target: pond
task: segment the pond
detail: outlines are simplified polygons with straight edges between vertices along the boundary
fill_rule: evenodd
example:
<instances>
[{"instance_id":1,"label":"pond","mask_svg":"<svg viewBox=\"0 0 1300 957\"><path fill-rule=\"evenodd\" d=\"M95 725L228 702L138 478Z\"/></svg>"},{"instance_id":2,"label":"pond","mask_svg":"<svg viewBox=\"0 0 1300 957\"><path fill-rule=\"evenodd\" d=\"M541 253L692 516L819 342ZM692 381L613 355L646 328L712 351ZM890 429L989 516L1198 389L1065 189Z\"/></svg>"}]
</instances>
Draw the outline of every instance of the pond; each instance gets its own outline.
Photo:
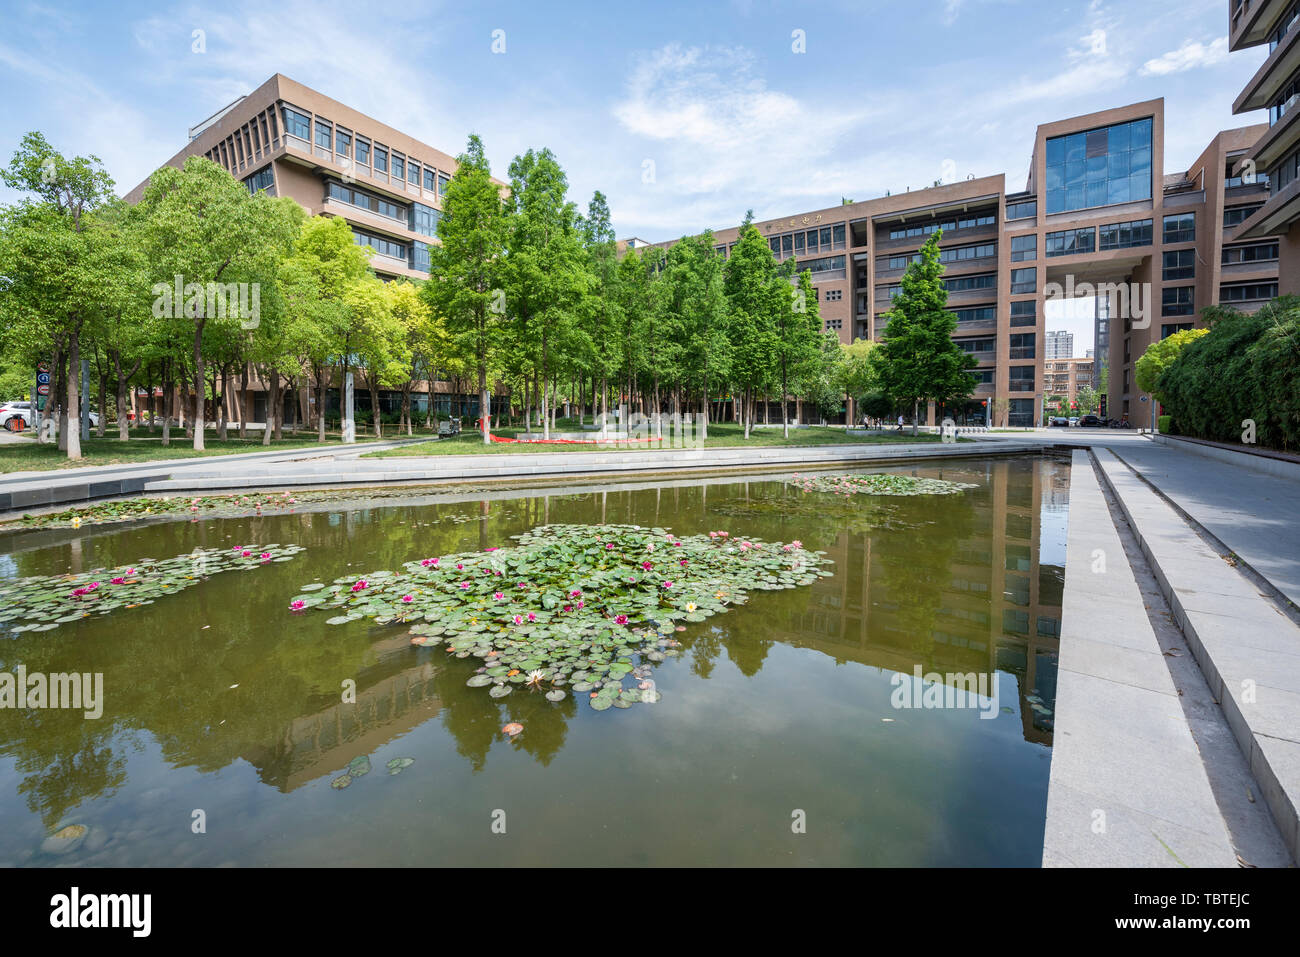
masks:
<instances>
[{"instance_id":1,"label":"pond","mask_svg":"<svg viewBox=\"0 0 1300 957\"><path fill-rule=\"evenodd\" d=\"M375 499L315 500L292 512L7 532L0 580L113 567L212 549L297 544L305 550L247 571L215 574L146 605L5 637L0 672L103 674L103 715L89 720L77 709L0 709L0 865L982 865L1037 866L1042 851L1066 537L1068 462L1045 455L862 469L970 484L959 495L841 495L790 482L791 473L517 489L406 490ZM288 608L304 584L364 577L430 556L521 547L511 536L560 523L654 526L685 538L714 532L825 551L829 576L750 596L706 619L663 623L668 654L651 664L655 701L600 711L573 689L559 702L518 683L501 699L468 684L483 662L411 642L410 625L362 618L331 625L332 611ZM953 689L961 674L979 678L978 695Z\"/></svg>"}]
</instances>

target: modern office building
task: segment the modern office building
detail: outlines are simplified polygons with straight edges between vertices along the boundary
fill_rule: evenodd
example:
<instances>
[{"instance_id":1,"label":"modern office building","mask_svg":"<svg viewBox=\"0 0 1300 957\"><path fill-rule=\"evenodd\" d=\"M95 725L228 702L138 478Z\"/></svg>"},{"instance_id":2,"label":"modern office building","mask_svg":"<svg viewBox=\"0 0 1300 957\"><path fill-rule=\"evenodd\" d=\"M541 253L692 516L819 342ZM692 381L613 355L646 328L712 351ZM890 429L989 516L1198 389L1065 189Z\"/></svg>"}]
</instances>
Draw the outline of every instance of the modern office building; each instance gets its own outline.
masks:
<instances>
[{"instance_id":1,"label":"modern office building","mask_svg":"<svg viewBox=\"0 0 1300 957\"><path fill-rule=\"evenodd\" d=\"M1233 174L1243 181L1254 180L1263 184L1260 202L1232 232L1232 241L1260 241L1273 236L1279 248L1279 293L1300 295L1300 111L1295 108L1300 105L1300 4L1294 0L1229 0L1229 49L1235 51L1267 44L1268 56L1234 102L1233 113L1268 110L1268 127L1240 160Z\"/></svg>"},{"instance_id":2,"label":"modern office building","mask_svg":"<svg viewBox=\"0 0 1300 957\"><path fill-rule=\"evenodd\" d=\"M940 228L949 307L957 317L956 342L979 359L973 400L926 412L931 425L950 415L959 423L1033 425L1040 420L1044 386L1047 300L1091 296L1095 303L1095 386L1105 370L1108 416L1146 422L1132 367L1152 341L1197 324L1200 309L1220 301L1251 309L1278 295L1277 239L1240 237L1234 230L1268 198L1268 184L1234 175L1233 169L1271 129L1261 125L1217 133L1189 169L1166 173L1164 161L1164 100L1157 99L1040 125L1035 134L1028 179L1023 189L1008 190L1005 175L998 174L755 222L779 260L793 256L813 274L823 326L845 341L882 337L890 304L904 272L928 237ZM738 238L737 226L715 231L718 253L726 256Z\"/></svg>"},{"instance_id":3,"label":"modern office building","mask_svg":"<svg viewBox=\"0 0 1300 957\"><path fill-rule=\"evenodd\" d=\"M1044 371L1044 393L1049 410L1054 406L1060 414L1073 415L1085 411L1075 406L1079 393L1083 388L1095 388L1094 382L1095 362L1092 357L1078 358L1067 356L1055 358L1049 356L1045 362Z\"/></svg>"},{"instance_id":4,"label":"modern office building","mask_svg":"<svg viewBox=\"0 0 1300 957\"><path fill-rule=\"evenodd\" d=\"M1072 333L1058 330L1047 330L1045 341L1045 360L1059 359L1073 358L1074 338Z\"/></svg>"},{"instance_id":5,"label":"modern office building","mask_svg":"<svg viewBox=\"0 0 1300 957\"><path fill-rule=\"evenodd\" d=\"M190 156L204 156L221 165L253 191L292 197L311 215L339 216L352 227L354 241L371 249L370 265L382 280L428 278L430 247L439 243L436 235L445 190L458 165L452 156L282 75L276 74L247 96L243 96L188 130L188 144L165 163L179 168ZM430 401L441 414L477 416L477 399L470 386L440 381L422 384L414 398L420 413ZM265 392L260 387L252 391L250 417L259 422L264 414ZM304 390L296 408L285 409L292 422L308 418L308 393ZM401 396L385 389L380 397L386 411L394 411ZM147 185L146 180L125 196L126 202L138 203ZM360 389L357 400L363 405L369 400Z\"/></svg>"}]
</instances>

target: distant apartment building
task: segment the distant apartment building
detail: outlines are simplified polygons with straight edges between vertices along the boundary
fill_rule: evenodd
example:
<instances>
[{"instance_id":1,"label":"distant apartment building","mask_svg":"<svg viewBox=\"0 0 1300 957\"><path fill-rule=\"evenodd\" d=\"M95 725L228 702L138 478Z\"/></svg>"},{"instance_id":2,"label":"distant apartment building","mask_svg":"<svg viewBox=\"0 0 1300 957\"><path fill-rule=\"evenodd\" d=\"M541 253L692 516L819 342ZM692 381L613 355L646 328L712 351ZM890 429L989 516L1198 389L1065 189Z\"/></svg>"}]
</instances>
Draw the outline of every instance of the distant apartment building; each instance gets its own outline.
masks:
<instances>
[{"instance_id":1,"label":"distant apartment building","mask_svg":"<svg viewBox=\"0 0 1300 957\"><path fill-rule=\"evenodd\" d=\"M1076 406L1080 391L1094 388L1095 361L1092 357L1080 358L1063 356L1056 358L1049 357L1044 363L1044 386L1045 404L1050 408L1054 407L1062 410L1062 414L1078 414L1084 411Z\"/></svg>"},{"instance_id":2,"label":"distant apartment building","mask_svg":"<svg viewBox=\"0 0 1300 957\"><path fill-rule=\"evenodd\" d=\"M1073 357L1074 343L1073 334L1066 331L1048 330L1045 337L1045 359L1049 360L1056 359L1067 359Z\"/></svg>"},{"instance_id":3,"label":"distant apartment building","mask_svg":"<svg viewBox=\"0 0 1300 957\"><path fill-rule=\"evenodd\" d=\"M940 230L949 308L957 318L956 343L978 359L973 399L926 410L931 425L948 415L961 424L1035 425L1045 393L1045 303L1050 299L1091 296L1095 302L1095 386L1106 366L1108 416L1138 418L1141 397L1134 383L1133 364L1151 342L1199 323L1199 310L1222 301L1252 309L1278 294L1278 239L1265 237L1244 239L1234 231L1268 198L1268 185L1237 176L1233 169L1271 128L1261 125L1217 133L1188 170L1166 174L1164 166L1164 100L1155 99L1038 126L1025 188L1008 192L1003 173L755 222L779 260L793 257L813 275L823 326L845 341L883 338L888 310L906 269L930 234ZM715 231L718 254L727 256L738 238L738 226Z\"/></svg>"},{"instance_id":4,"label":"distant apartment building","mask_svg":"<svg viewBox=\"0 0 1300 957\"><path fill-rule=\"evenodd\" d=\"M1300 294L1300 108L1300 4L1294 0L1229 0L1229 48L1234 51L1267 44L1268 56L1233 103L1234 113L1268 110L1268 126L1239 159L1233 175L1241 182L1252 181L1263 186L1250 210L1232 229L1232 243L1275 244L1278 249L1280 294Z\"/></svg>"},{"instance_id":5,"label":"distant apartment building","mask_svg":"<svg viewBox=\"0 0 1300 957\"><path fill-rule=\"evenodd\" d=\"M349 222L355 242L370 249L370 265L381 279L426 279L429 274L429 249L440 243L436 236L445 190L458 165L447 153L277 73L250 94L239 98L188 131L189 142L165 163L179 168L190 156L204 156L226 169L251 191L292 197L311 215L337 216ZM417 411L423 414L429 401L443 414L477 415L477 398L470 389L458 392L450 382L424 383L415 397ZM255 389L249 416L260 421L265 407L265 392ZM383 389L380 402L386 411L396 411L401 395ZM139 202L148 180L126 194L126 202ZM294 412L306 419L308 394L304 391ZM369 399L359 391L358 400L364 405Z\"/></svg>"}]
</instances>

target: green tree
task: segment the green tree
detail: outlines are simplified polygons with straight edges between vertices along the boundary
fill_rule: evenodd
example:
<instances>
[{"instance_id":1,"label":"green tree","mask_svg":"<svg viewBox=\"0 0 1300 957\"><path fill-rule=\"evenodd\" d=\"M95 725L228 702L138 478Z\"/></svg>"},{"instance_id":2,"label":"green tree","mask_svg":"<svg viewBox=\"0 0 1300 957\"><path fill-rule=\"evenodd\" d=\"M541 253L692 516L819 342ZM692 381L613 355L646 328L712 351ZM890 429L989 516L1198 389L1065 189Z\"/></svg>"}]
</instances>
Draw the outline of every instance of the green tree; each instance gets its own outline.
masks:
<instances>
[{"instance_id":1,"label":"green tree","mask_svg":"<svg viewBox=\"0 0 1300 957\"><path fill-rule=\"evenodd\" d=\"M203 157L189 157L180 169L164 165L152 175L140 203L145 241L158 284L154 290L169 299L171 317L181 319L191 336L194 395L193 446L196 451L204 450L205 351L204 334L209 325L220 323L254 329L260 318L261 278L280 260L289 254L305 214L293 199L254 195L223 168Z\"/></svg>"},{"instance_id":2,"label":"green tree","mask_svg":"<svg viewBox=\"0 0 1300 957\"><path fill-rule=\"evenodd\" d=\"M491 399L488 376L495 362L505 310L502 271L508 233L507 211L498 186L492 178L481 140L476 134L470 136L466 151L457 158L458 167L447 187L437 233L442 244L431 249L431 279L420 288L432 310L445 318L446 327L458 351L472 360L477 376L483 444L489 444Z\"/></svg>"},{"instance_id":3,"label":"green tree","mask_svg":"<svg viewBox=\"0 0 1300 957\"><path fill-rule=\"evenodd\" d=\"M65 425L60 430L60 440L70 460L81 459L80 430L71 424L80 406L79 371L83 334L95 323L103 306L105 284L116 285L112 273L118 254L111 237L96 229L96 213L112 196L113 182L96 156L64 158L37 132L27 133L7 168L0 170L0 182L25 195L18 204L5 210L0 225L0 273L8 279L4 300L6 353L15 341L30 364L50 354L56 358L53 381L64 380Z\"/></svg>"},{"instance_id":4,"label":"green tree","mask_svg":"<svg viewBox=\"0 0 1300 957\"><path fill-rule=\"evenodd\" d=\"M731 368L731 381L742 389L741 414L746 439L750 436L754 421L754 406L758 394L774 383L779 364L780 342L779 328L793 310L793 294L787 278L788 269L782 270L775 261L768 243L753 225L751 211L742 224L737 241L725 262L723 273L729 319L728 325L734 359Z\"/></svg>"},{"instance_id":5,"label":"green tree","mask_svg":"<svg viewBox=\"0 0 1300 957\"><path fill-rule=\"evenodd\" d=\"M1151 343L1135 363L1135 381L1139 390L1152 395L1160 404L1165 404L1165 398L1159 387L1159 380L1164 371L1174 362L1185 347L1211 331L1207 328L1180 331L1163 339Z\"/></svg>"},{"instance_id":6,"label":"green tree","mask_svg":"<svg viewBox=\"0 0 1300 957\"><path fill-rule=\"evenodd\" d=\"M944 268L939 258L939 241L942 231L935 231L920 250L920 258L909 265L901 281L901 290L888 313L884 339L877 353L880 359L880 379L883 389L898 402L913 407L913 435L916 435L921 402L942 402L968 397L976 387L975 377L967 371L977 366L977 359L959 348L951 337L956 328L956 317L946 308L947 292L942 279Z\"/></svg>"},{"instance_id":7,"label":"green tree","mask_svg":"<svg viewBox=\"0 0 1300 957\"><path fill-rule=\"evenodd\" d=\"M678 369L678 379L684 392L694 392L700 396L700 438L707 439L711 390L726 381L734 349L728 330L728 302L723 279L723 261L714 251L714 236L710 230L698 236L686 237L671 247L666 258L665 276L669 289L667 309L674 326L680 330L682 347Z\"/></svg>"}]
</instances>

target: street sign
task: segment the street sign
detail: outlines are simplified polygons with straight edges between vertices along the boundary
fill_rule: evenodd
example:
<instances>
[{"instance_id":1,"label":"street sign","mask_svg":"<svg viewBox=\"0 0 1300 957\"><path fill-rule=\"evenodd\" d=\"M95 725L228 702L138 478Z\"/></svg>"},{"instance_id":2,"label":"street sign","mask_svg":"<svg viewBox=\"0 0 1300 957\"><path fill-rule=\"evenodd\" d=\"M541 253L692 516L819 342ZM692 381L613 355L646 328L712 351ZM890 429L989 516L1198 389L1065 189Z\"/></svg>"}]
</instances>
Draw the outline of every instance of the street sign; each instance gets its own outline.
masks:
<instances>
[{"instance_id":1,"label":"street sign","mask_svg":"<svg viewBox=\"0 0 1300 957\"><path fill-rule=\"evenodd\" d=\"M48 384L40 384L37 388L38 395L45 396L49 395L50 388Z\"/></svg>"},{"instance_id":2,"label":"street sign","mask_svg":"<svg viewBox=\"0 0 1300 957\"><path fill-rule=\"evenodd\" d=\"M44 385L49 383L50 379L50 373L41 371L37 374L37 381L38 385Z\"/></svg>"}]
</instances>

